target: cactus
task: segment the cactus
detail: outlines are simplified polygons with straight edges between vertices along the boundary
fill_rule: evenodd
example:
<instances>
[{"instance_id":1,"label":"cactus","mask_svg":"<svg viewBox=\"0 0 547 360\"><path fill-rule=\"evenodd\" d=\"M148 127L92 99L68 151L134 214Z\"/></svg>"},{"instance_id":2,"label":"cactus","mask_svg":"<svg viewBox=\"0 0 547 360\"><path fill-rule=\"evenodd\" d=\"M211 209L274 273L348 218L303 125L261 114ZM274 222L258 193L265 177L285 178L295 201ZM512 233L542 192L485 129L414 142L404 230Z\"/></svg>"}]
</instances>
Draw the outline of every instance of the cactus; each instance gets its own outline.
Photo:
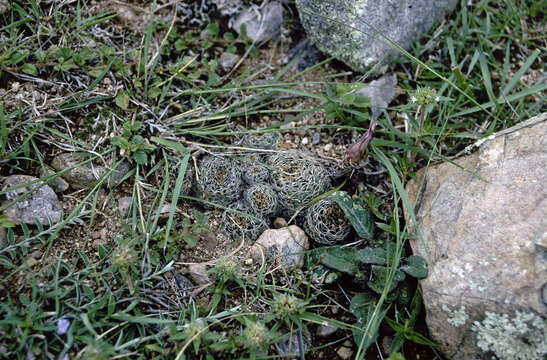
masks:
<instances>
[{"instance_id":1,"label":"cactus","mask_svg":"<svg viewBox=\"0 0 547 360\"><path fill-rule=\"evenodd\" d=\"M290 215L305 205L319 195L327 191L331 185L329 176L325 168L316 160L309 158L298 152L272 154L268 159L269 164L273 167L272 174L272 188L277 192L282 210Z\"/></svg>"},{"instance_id":2,"label":"cactus","mask_svg":"<svg viewBox=\"0 0 547 360\"><path fill-rule=\"evenodd\" d=\"M237 165L231 159L217 156L208 156L201 161L199 167L199 178L197 182L198 191L203 199L221 205L227 205L240 198L242 182L240 171Z\"/></svg>"},{"instance_id":3,"label":"cactus","mask_svg":"<svg viewBox=\"0 0 547 360\"><path fill-rule=\"evenodd\" d=\"M307 209L304 225L304 227L309 236L318 243L328 245L333 245L341 242L347 237L351 230L351 224L336 201L330 198L325 198L314 204Z\"/></svg>"},{"instance_id":4,"label":"cactus","mask_svg":"<svg viewBox=\"0 0 547 360\"><path fill-rule=\"evenodd\" d=\"M275 215L277 211L278 205L278 198L274 190L269 185L265 184L255 184L248 188L244 193L244 198L250 210L255 214L261 215L266 217Z\"/></svg>"},{"instance_id":5,"label":"cactus","mask_svg":"<svg viewBox=\"0 0 547 360\"><path fill-rule=\"evenodd\" d=\"M236 212L227 210L226 209L222 215L223 231L233 239L239 239L244 238L254 242L268 227L265 218L259 215L253 215L254 217L249 216L250 210L243 202L236 202L230 206L230 209L238 211Z\"/></svg>"},{"instance_id":6,"label":"cactus","mask_svg":"<svg viewBox=\"0 0 547 360\"><path fill-rule=\"evenodd\" d=\"M282 135L278 132L269 132L262 134L249 134L244 136L241 141L241 146L252 148L265 149L275 149L278 145L282 138Z\"/></svg>"}]
</instances>

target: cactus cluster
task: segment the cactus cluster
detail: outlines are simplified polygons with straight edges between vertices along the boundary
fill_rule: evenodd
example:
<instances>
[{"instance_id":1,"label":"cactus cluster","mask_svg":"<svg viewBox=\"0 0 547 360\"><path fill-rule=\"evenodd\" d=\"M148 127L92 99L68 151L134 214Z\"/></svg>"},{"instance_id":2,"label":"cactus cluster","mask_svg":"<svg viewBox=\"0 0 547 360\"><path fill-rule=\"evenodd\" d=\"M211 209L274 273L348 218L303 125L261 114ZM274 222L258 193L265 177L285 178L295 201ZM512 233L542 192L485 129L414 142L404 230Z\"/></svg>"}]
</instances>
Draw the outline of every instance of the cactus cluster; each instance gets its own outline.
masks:
<instances>
[{"instance_id":1,"label":"cactus cluster","mask_svg":"<svg viewBox=\"0 0 547 360\"><path fill-rule=\"evenodd\" d=\"M333 245L342 242L349 234L351 230L351 224L336 201L330 198L325 198L312 205L307 210L304 225L305 231L318 243L326 245Z\"/></svg>"},{"instance_id":2,"label":"cactus cluster","mask_svg":"<svg viewBox=\"0 0 547 360\"><path fill-rule=\"evenodd\" d=\"M255 153L243 153L240 159L217 156L207 156L200 161L197 182L197 192L203 199L229 208L222 215L223 231L235 239L245 238L253 242L265 230L273 217L279 215L289 217L301 210L316 198L330 189L331 185L328 172L320 162L300 152L281 152L266 156ZM342 242L350 233L351 224L335 200L328 198L311 205L303 217L304 227L309 236L320 244L333 244ZM275 142L276 137L269 133L260 137L249 137L246 144L264 148Z\"/></svg>"},{"instance_id":3,"label":"cactus cluster","mask_svg":"<svg viewBox=\"0 0 547 360\"><path fill-rule=\"evenodd\" d=\"M249 134L244 136L241 141L241 146L252 148L263 149L275 149L280 142L282 138L281 134L277 132L269 132L262 134Z\"/></svg>"}]
</instances>

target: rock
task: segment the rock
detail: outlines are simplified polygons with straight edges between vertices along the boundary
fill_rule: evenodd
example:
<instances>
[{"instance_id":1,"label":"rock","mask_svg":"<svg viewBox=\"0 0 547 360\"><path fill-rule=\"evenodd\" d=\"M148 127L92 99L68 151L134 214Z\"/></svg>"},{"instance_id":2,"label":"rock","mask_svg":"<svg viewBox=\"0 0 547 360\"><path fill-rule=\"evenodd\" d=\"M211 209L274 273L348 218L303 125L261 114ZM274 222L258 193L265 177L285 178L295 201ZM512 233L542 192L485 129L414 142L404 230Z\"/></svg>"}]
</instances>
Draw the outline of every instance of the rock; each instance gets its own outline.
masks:
<instances>
[{"instance_id":1,"label":"rock","mask_svg":"<svg viewBox=\"0 0 547 360\"><path fill-rule=\"evenodd\" d=\"M395 97L395 87L397 84L397 77L394 75L385 75L378 79L370 82L366 87L356 92L356 94L368 97L370 99L371 117L375 120L391 102Z\"/></svg>"},{"instance_id":2,"label":"rock","mask_svg":"<svg viewBox=\"0 0 547 360\"><path fill-rule=\"evenodd\" d=\"M278 217L274 219L273 223L273 227L276 229L278 229L286 227L288 225L286 220L285 219L281 217Z\"/></svg>"},{"instance_id":3,"label":"rock","mask_svg":"<svg viewBox=\"0 0 547 360\"><path fill-rule=\"evenodd\" d=\"M260 10L256 6L247 8L237 17L232 26L236 32L241 33L241 26L245 24L247 36L254 42L261 42L269 40L273 38L279 34L283 24L283 8L281 3L274 1L267 4Z\"/></svg>"},{"instance_id":4,"label":"rock","mask_svg":"<svg viewBox=\"0 0 547 360\"><path fill-rule=\"evenodd\" d=\"M277 350L279 355L283 358L303 358L301 355L305 354L311 346L311 335L305 327L303 331L295 331L285 336L274 344Z\"/></svg>"},{"instance_id":5,"label":"rock","mask_svg":"<svg viewBox=\"0 0 547 360\"><path fill-rule=\"evenodd\" d=\"M118 210L121 216L122 217L126 217L127 215L133 199L129 196L130 197L123 197L118 200Z\"/></svg>"},{"instance_id":6,"label":"rock","mask_svg":"<svg viewBox=\"0 0 547 360\"><path fill-rule=\"evenodd\" d=\"M67 180L71 187L75 189L90 189L97 185L98 181L102 177L109 171L105 166L95 165L90 162L84 165L78 166L64 174L63 178ZM61 171L74 166L86 160L88 157L74 153L62 153L54 158L51 164L56 171ZM125 176L131 169L130 165L126 162L122 162L118 166L112 173L109 178L102 183L109 187L113 187L120 183Z\"/></svg>"},{"instance_id":7,"label":"rock","mask_svg":"<svg viewBox=\"0 0 547 360\"><path fill-rule=\"evenodd\" d=\"M207 268L205 264L197 263L193 264L188 265L188 273L190 277L194 282L195 283L199 285L204 285L208 284L212 282L207 272Z\"/></svg>"},{"instance_id":8,"label":"rock","mask_svg":"<svg viewBox=\"0 0 547 360\"><path fill-rule=\"evenodd\" d=\"M321 133L315 133L313 136L312 141L312 145L318 145L320 143L321 139Z\"/></svg>"},{"instance_id":9,"label":"rock","mask_svg":"<svg viewBox=\"0 0 547 360\"><path fill-rule=\"evenodd\" d=\"M322 324L318 327L317 332L317 336L324 338L328 337L334 334L338 329L338 327L327 324Z\"/></svg>"},{"instance_id":10,"label":"rock","mask_svg":"<svg viewBox=\"0 0 547 360\"><path fill-rule=\"evenodd\" d=\"M50 180L49 181L49 185L55 192L59 193L68 190L69 186L68 182L67 182L61 177L57 177ZM44 177L54 175L55 173L51 168L47 167L43 167L40 173L40 177Z\"/></svg>"},{"instance_id":11,"label":"rock","mask_svg":"<svg viewBox=\"0 0 547 360\"><path fill-rule=\"evenodd\" d=\"M338 356L342 359L345 360L350 359L353 354L353 350L352 349L348 347L342 346L337 351Z\"/></svg>"},{"instance_id":12,"label":"rock","mask_svg":"<svg viewBox=\"0 0 547 360\"><path fill-rule=\"evenodd\" d=\"M35 224L36 219L43 225L53 224L59 221L62 216L62 207L54 191L47 185L41 181L31 184L6 193L7 201L2 204L2 208L12 201L30 191L30 194L22 198L12 205L4 210L4 214L9 217L9 220L16 224ZM3 190L19 185L38 180L37 178L25 175L12 175L5 178L4 183Z\"/></svg>"},{"instance_id":13,"label":"rock","mask_svg":"<svg viewBox=\"0 0 547 360\"><path fill-rule=\"evenodd\" d=\"M227 52L223 52L219 59L219 64L222 68L224 71L229 72L237 63L240 59L239 55Z\"/></svg>"},{"instance_id":14,"label":"rock","mask_svg":"<svg viewBox=\"0 0 547 360\"><path fill-rule=\"evenodd\" d=\"M301 139L301 144L303 145L307 145L309 143L309 139L306 137L305 137Z\"/></svg>"},{"instance_id":15,"label":"rock","mask_svg":"<svg viewBox=\"0 0 547 360\"><path fill-rule=\"evenodd\" d=\"M218 245L218 241L217 237L215 233L211 231L206 231L200 235L200 245L203 245L207 250L211 252L215 250L216 246Z\"/></svg>"},{"instance_id":16,"label":"rock","mask_svg":"<svg viewBox=\"0 0 547 360\"><path fill-rule=\"evenodd\" d=\"M395 0L296 0L296 6L299 12L302 25L306 31L310 40L323 52L339 59L356 71L364 73L369 72L378 74L386 71L388 65L395 59L400 56L400 52L386 43L386 37L408 51L414 42L420 39L423 34L427 33L434 23L441 20L444 14L454 9L459 0L409 0L405 1Z\"/></svg>"},{"instance_id":17,"label":"rock","mask_svg":"<svg viewBox=\"0 0 547 360\"><path fill-rule=\"evenodd\" d=\"M262 264L263 255L267 262L283 267L287 271L302 267L304 263L305 256L304 252L308 250L309 246L308 238L302 229L295 225L279 229L269 229L263 232L251 248L249 254L257 263Z\"/></svg>"},{"instance_id":18,"label":"rock","mask_svg":"<svg viewBox=\"0 0 547 360\"><path fill-rule=\"evenodd\" d=\"M305 40L300 41L296 46L287 53L287 62L291 61L296 57L297 58L293 66L296 67L297 70L302 71L306 69L325 59L324 54L319 51L316 46L311 43L308 39L303 39Z\"/></svg>"},{"instance_id":19,"label":"rock","mask_svg":"<svg viewBox=\"0 0 547 360\"><path fill-rule=\"evenodd\" d=\"M547 175L547 112L536 117L477 143L480 148L476 153L455 160L465 171L449 163L431 166L424 175L424 168L417 173L418 180L409 182L407 190L410 201L415 204L415 213L423 239L411 241L412 251L428 260L429 276L421 282L427 315L426 321L431 335L442 351L452 360L489 358L477 346L476 331L469 331L472 324L485 318L485 312L499 314L513 314L517 311L547 316L547 306L542 299L547 276L547 189L545 182ZM419 185L424 180L424 189L418 195Z\"/></svg>"}]
</instances>

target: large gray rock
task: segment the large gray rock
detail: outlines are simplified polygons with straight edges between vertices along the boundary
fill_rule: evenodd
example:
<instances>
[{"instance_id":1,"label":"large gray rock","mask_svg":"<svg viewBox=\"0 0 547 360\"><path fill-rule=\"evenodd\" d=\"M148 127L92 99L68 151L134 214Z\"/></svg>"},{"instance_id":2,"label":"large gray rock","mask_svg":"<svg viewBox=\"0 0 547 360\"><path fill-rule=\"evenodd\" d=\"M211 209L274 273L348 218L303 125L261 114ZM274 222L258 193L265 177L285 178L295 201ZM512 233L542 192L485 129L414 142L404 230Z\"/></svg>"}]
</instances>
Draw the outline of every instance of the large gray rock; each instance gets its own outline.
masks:
<instances>
[{"instance_id":1,"label":"large gray rock","mask_svg":"<svg viewBox=\"0 0 547 360\"><path fill-rule=\"evenodd\" d=\"M427 315L426 319L431 335L450 359L475 359L490 358L477 347L477 326L472 329L472 324L487 317L486 313L507 314L511 319L517 312L547 316L547 299L544 292L547 275L547 112L523 123L490 137L486 141L477 143L479 151L455 160L465 171L447 162L418 172L418 181L411 181L407 187L409 198L415 205L415 212L423 240L416 239L411 242L414 253L427 258L429 267L429 277L421 281ZM508 338L500 332L509 327L500 322L497 327L498 335L480 334L494 340ZM533 332L529 332L516 340L524 350L534 341L525 339ZM495 346L501 349L505 346L498 342ZM423 190L419 190L423 180Z\"/></svg>"},{"instance_id":2,"label":"large gray rock","mask_svg":"<svg viewBox=\"0 0 547 360\"><path fill-rule=\"evenodd\" d=\"M400 55L399 51L392 46L386 38L396 43L407 50L425 33L427 33L434 23L442 18L443 14L454 9L459 0L296 0L296 5L299 11L302 24L312 42L322 51L344 62L356 71L365 73L370 70L374 73L382 73L386 71L387 65Z\"/></svg>"},{"instance_id":3,"label":"large gray rock","mask_svg":"<svg viewBox=\"0 0 547 360\"><path fill-rule=\"evenodd\" d=\"M35 224L36 220L45 225L58 222L62 216L62 207L54 191L48 186L34 177L25 175L12 175L5 178L4 183L3 190L11 189L19 185L24 185L24 186L11 190L6 193L6 200L2 205L2 209L15 200L14 204L4 209L4 214L8 217L10 221L16 224ZM29 184L34 181L37 183Z\"/></svg>"}]
</instances>

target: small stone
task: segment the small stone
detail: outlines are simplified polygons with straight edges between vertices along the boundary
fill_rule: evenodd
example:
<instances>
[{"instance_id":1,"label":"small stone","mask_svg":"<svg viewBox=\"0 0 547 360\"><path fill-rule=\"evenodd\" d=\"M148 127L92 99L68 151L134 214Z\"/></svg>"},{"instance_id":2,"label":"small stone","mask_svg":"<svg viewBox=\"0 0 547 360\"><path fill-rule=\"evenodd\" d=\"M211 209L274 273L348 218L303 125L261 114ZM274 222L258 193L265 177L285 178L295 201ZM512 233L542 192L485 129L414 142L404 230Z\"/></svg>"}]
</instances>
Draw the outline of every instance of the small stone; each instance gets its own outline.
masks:
<instances>
[{"instance_id":1,"label":"small stone","mask_svg":"<svg viewBox=\"0 0 547 360\"><path fill-rule=\"evenodd\" d=\"M287 226L287 222L284 218L280 217L278 217L274 219L273 223L273 227L276 229L278 229L283 228Z\"/></svg>"},{"instance_id":2,"label":"small stone","mask_svg":"<svg viewBox=\"0 0 547 360\"><path fill-rule=\"evenodd\" d=\"M333 147L332 143L328 143L330 144L326 144L324 147L324 151L326 152L329 152L332 148Z\"/></svg>"},{"instance_id":3,"label":"small stone","mask_svg":"<svg viewBox=\"0 0 547 360\"><path fill-rule=\"evenodd\" d=\"M262 259L265 258L267 262L283 267L287 271L302 267L304 263L305 253L309 247L309 242L307 236L302 229L295 225L278 229L270 229L263 232L255 243L250 249L249 254L257 263L262 263Z\"/></svg>"},{"instance_id":4,"label":"small stone","mask_svg":"<svg viewBox=\"0 0 547 360\"><path fill-rule=\"evenodd\" d=\"M295 331L283 337L283 338L274 344L277 350L279 355L284 358L290 358L297 357L299 358L306 353L311 346L311 334L305 327L303 331ZM302 354L300 352L300 347L302 350Z\"/></svg>"},{"instance_id":5,"label":"small stone","mask_svg":"<svg viewBox=\"0 0 547 360\"><path fill-rule=\"evenodd\" d=\"M318 145L320 143L321 139L321 133L315 133L312 138L312 145Z\"/></svg>"},{"instance_id":6,"label":"small stone","mask_svg":"<svg viewBox=\"0 0 547 360\"><path fill-rule=\"evenodd\" d=\"M61 177L57 177L49 180L49 185L55 192L59 193L68 190L69 186L68 182ZM47 167L43 167L40 173L40 177L44 177L54 175L55 173L51 168Z\"/></svg>"},{"instance_id":7,"label":"small stone","mask_svg":"<svg viewBox=\"0 0 547 360\"><path fill-rule=\"evenodd\" d=\"M322 338L328 337L335 333L338 329L338 327L327 324L322 324L318 327L317 331L317 335L320 337L324 337Z\"/></svg>"},{"instance_id":8,"label":"small stone","mask_svg":"<svg viewBox=\"0 0 547 360\"><path fill-rule=\"evenodd\" d=\"M205 264L197 263L196 264L192 264L188 266L188 273L190 277L195 283L199 285L203 285L211 283L211 280L208 273L207 272L207 268Z\"/></svg>"},{"instance_id":9,"label":"small stone","mask_svg":"<svg viewBox=\"0 0 547 360\"><path fill-rule=\"evenodd\" d=\"M43 225L53 224L59 221L62 216L62 207L54 191L47 185L40 181L33 184L22 187L15 190L9 191L5 194L7 201L1 206L4 208L11 202L24 194L29 193L9 207L5 208L4 213L14 224L34 224L37 219ZM3 190L38 180L37 178L25 175L13 175L5 178Z\"/></svg>"},{"instance_id":10,"label":"small stone","mask_svg":"<svg viewBox=\"0 0 547 360\"><path fill-rule=\"evenodd\" d=\"M303 137L305 138L302 138L301 143L303 145L307 145L309 141L307 137Z\"/></svg>"},{"instance_id":11,"label":"small stone","mask_svg":"<svg viewBox=\"0 0 547 360\"><path fill-rule=\"evenodd\" d=\"M241 33L241 26L246 25L246 35L254 42L259 42L266 41L271 39L279 34L283 24L283 8L281 3L275 1L269 3L261 10L259 10L255 7L250 7L246 9L237 17L232 26L236 32Z\"/></svg>"},{"instance_id":12,"label":"small stone","mask_svg":"<svg viewBox=\"0 0 547 360\"><path fill-rule=\"evenodd\" d=\"M252 258L249 258L244 261L244 265L249 266L251 266L253 263L254 262Z\"/></svg>"},{"instance_id":13,"label":"small stone","mask_svg":"<svg viewBox=\"0 0 547 360\"><path fill-rule=\"evenodd\" d=\"M126 217L127 215L132 202L132 197L123 197L118 200L118 210L121 216L122 217Z\"/></svg>"},{"instance_id":14,"label":"small stone","mask_svg":"<svg viewBox=\"0 0 547 360\"><path fill-rule=\"evenodd\" d=\"M231 53L227 52L223 52L219 59L219 64L222 68L224 71L229 72L237 63L240 59L240 58L241 57L236 54Z\"/></svg>"},{"instance_id":15,"label":"small stone","mask_svg":"<svg viewBox=\"0 0 547 360\"><path fill-rule=\"evenodd\" d=\"M344 360L350 359L353 354L353 350L350 348L343 346L344 347L340 347L337 351L337 353L340 358Z\"/></svg>"},{"instance_id":16,"label":"small stone","mask_svg":"<svg viewBox=\"0 0 547 360\"><path fill-rule=\"evenodd\" d=\"M154 217L158 215L159 212L159 219L162 220L166 220L169 216L171 209L171 204L167 202L158 210L153 211L153 215Z\"/></svg>"}]
</instances>

